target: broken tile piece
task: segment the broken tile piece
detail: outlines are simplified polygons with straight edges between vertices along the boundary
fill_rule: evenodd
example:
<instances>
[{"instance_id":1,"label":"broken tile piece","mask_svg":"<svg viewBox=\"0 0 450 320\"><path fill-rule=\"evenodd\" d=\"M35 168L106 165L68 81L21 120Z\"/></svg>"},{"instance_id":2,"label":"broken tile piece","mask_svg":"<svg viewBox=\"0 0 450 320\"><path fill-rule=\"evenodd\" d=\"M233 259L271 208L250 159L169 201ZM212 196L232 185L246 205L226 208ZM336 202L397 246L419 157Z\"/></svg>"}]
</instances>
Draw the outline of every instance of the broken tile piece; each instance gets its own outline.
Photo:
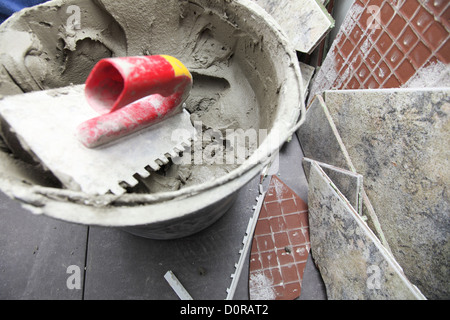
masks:
<instances>
[{"instance_id":1,"label":"broken tile piece","mask_svg":"<svg viewBox=\"0 0 450 320\"><path fill-rule=\"evenodd\" d=\"M280 0L276 1L268 0L251 0L263 8L279 23L296 50L305 53L310 54L334 26L334 20L321 3L319 3L315 0Z\"/></svg>"},{"instance_id":2,"label":"broken tile piece","mask_svg":"<svg viewBox=\"0 0 450 320\"><path fill-rule=\"evenodd\" d=\"M325 91L324 96L329 112L357 172L364 176L364 188L376 214L382 230L392 252L410 280L415 283L429 299L450 299L449 257L450 253L450 192L448 186L450 179L450 150L448 146L450 139L450 88L420 88L416 89L396 89Z\"/></svg>"},{"instance_id":3,"label":"broken tile piece","mask_svg":"<svg viewBox=\"0 0 450 320\"><path fill-rule=\"evenodd\" d=\"M350 171L338 168L334 166L319 162L317 162L322 169L333 182L350 203L357 212L361 215L362 213L362 204L363 192L362 188L363 184L363 176L359 174L354 173ZM308 158L303 158L303 165L307 179L309 177L311 162L312 164L313 160Z\"/></svg>"},{"instance_id":4,"label":"broken tile piece","mask_svg":"<svg viewBox=\"0 0 450 320\"><path fill-rule=\"evenodd\" d=\"M309 86L315 72L315 68L314 67L304 63L300 62L299 61L303 82L303 97L307 97L309 89Z\"/></svg>"},{"instance_id":5,"label":"broken tile piece","mask_svg":"<svg viewBox=\"0 0 450 320\"><path fill-rule=\"evenodd\" d=\"M357 172L352 163L352 161L329 112L324 100L322 96L317 95L310 104L306 112L304 123L297 132L297 135L301 144L304 156L313 160L353 172ZM363 197L362 214L368 218L368 222L372 229L387 248L389 247L386 241L374 210L373 210L368 197Z\"/></svg>"},{"instance_id":6,"label":"broken tile piece","mask_svg":"<svg viewBox=\"0 0 450 320\"><path fill-rule=\"evenodd\" d=\"M311 245L312 254L324 280L329 300L360 300L385 299L389 300L404 299L425 299L421 292L413 285L407 279L392 255L387 251L350 204L316 162L312 162L309 180L309 194L308 198Z\"/></svg>"},{"instance_id":7,"label":"broken tile piece","mask_svg":"<svg viewBox=\"0 0 450 320\"><path fill-rule=\"evenodd\" d=\"M307 204L277 177L273 176L269 185L255 230L250 257L250 266L249 287L251 300L292 300L298 298L301 293L301 283L309 254L310 245L308 221L308 209Z\"/></svg>"},{"instance_id":8,"label":"broken tile piece","mask_svg":"<svg viewBox=\"0 0 450 320\"><path fill-rule=\"evenodd\" d=\"M330 164L340 168L355 172L354 168L345 146L342 141L325 104L323 97L319 95L314 98L306 112L304 123L297 132L298 137L305 157L324 163Z\"/></svg>"}]
</instances>

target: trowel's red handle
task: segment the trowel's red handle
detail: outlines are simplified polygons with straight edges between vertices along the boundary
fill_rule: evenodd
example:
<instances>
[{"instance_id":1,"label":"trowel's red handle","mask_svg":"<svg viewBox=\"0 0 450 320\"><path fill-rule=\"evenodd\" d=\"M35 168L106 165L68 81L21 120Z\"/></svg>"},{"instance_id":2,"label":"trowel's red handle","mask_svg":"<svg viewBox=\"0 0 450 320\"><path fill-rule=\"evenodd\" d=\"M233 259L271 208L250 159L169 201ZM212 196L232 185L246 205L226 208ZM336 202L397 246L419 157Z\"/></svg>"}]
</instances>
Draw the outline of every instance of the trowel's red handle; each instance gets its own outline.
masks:
<instances>
[{"instance_id":1,"label":"trowel's red handle","mask_svg":"<svg viewBox=\"0 0 450 320\"><path fill-rule=\"evenodd\" d=\"M79 126L77 134L80 141L87 147L91 148L99 146L127 135L159 122L166 118L182 111L182 105L188 96L192 87L192 76L188 70L180 61L173 57L164 55L116 58L101 60L93 69L86 82L85 92L87 100L91 107L102 115L96 118L86 121Z\"/></svg>"}]
</instances>

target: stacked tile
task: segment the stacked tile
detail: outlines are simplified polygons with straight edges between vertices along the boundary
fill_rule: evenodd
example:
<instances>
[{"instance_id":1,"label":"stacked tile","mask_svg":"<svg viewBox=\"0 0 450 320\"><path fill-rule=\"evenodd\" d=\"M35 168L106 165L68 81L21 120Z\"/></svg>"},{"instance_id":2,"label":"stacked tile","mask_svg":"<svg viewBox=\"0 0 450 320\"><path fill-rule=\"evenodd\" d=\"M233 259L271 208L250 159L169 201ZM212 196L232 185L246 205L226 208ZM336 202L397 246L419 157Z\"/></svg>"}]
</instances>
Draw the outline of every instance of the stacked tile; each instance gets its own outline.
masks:
<instances>
[{"instance_id":1,"label":"stacked tile","mask_svg":"<svg viewBox=\"0 0 450 320\"><path fill-rule=\"evenodd\" d=\"M329 299L371 300L378 299L424 299L424 297L416 287L409 282L392 256L379 241L317 163L313 161L311 165L309 180L310 187L308 200L310 211L311 243L314 257L326 285L327 294Z\"/></svg>"},{"instance_id":2,"label":"stacked tile","mask_svg":"<svg viewBox=\"0 0 450 320\"><path fill-rule=\"evenodd\" d=\"M448 189L450 178L450 152L447 145L450 140L450 88L444 89L397 89L326 91L324 95L326 104L348 153L357 172L364 176L364 188L374 208L382 230L392 252L410 280L418 286L427 297L434 299L450 297L450 289L448 257L450 256L450 195Z\"/></svg>"},{"instance_id":3,"label":"stacked tile","mask_svg":"<svg viewBox=\"0 0 450 320\"><path fill-rule=\"evenodd\" d=\"M387 250L403 269L407 279L416 285L428 299L446 299L450 297L448 274L449 239L450 221L450 199L447 186L450 179L450 154L446 142L450 141L450 89L397 89L326 91L323 99L318 95L307 111L305 124L298 133L305 156L331 165L347 167L363 176L363 216L367 216L367 224ZM335 214L335 207L322 203L321 208L330 208L321 212L309 202L311 233L311 238L320 239L325 243L332 241L328 236L318 235L317 219L328 219ZM332 268L320 249L316 249L312 240L312 250L316 260L326 264L322 266L334 276L343 270ZM349 230L339 241L356 241ZM314 198L315 183L310 176L310 195ZM357 259L372 260L372 256L364 254ZM330 152L326 150L343 150L346 155ZM367 247L363 244L360 249Z\"/></svg>"}]
</instances>

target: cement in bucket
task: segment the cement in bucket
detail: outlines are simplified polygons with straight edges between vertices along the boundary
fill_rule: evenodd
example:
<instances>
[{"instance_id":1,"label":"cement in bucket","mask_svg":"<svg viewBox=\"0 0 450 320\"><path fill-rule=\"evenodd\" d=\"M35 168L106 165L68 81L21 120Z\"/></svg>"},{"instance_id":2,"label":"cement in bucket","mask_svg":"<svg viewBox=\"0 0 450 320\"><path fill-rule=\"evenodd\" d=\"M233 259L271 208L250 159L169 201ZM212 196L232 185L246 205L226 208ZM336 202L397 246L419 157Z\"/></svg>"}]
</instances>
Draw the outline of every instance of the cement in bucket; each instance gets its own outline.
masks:
<instances>
[{"instance_id":1,"label":"cement in bucket","mask_svg":"<svg viewBox=\"0 0 450 320\"><path fill-rule=\"evenodd\" d=\"M217 0L169 1L84 1L54 0L15 14L0 26L0 60L5 67L0 72L0 94L4 96L83 83L96 61L107 57L164 54L175 56L185 64L194 76L194 87L187 103L192 122L201 122L204 133L210 130L221 132L228 130L266 130L268 135L244 162L228 164L172 166L164 169L178 177L154 174L152 180L143 182L140 189L134 189L122 196L105 195L93 196L74 190L63 189L48 175L42 173L35 165L27 163L26 157L13 156L7 147L0 147L0 189L32 212L72 223L120 228L139 236L155 239L172 239L191 235L213 224L231 207L239 191L267 165L293 133L293 129L304 116L301 75L295 52L275 21L261 8L248 0L226 1Z\"/></svg>"}]
</instances>

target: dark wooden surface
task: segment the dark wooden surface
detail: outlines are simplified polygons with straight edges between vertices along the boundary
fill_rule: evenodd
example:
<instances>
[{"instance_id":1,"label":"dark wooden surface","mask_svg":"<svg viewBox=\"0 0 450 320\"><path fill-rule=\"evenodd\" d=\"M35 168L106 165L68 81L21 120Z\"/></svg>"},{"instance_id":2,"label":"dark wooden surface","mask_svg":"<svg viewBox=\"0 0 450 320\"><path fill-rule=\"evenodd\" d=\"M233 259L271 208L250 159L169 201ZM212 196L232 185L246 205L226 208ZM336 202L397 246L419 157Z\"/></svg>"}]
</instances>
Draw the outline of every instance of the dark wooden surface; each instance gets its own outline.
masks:
<instances>
[{"instance_id":1,"label":"dark wooden surface","mask_svg":"<svg viewBox=\"0 0 450 320\"><path fill-rule=\"evenodd\" d=\"M164 278L164 274L171 269L193 298L197 300L225 300L227 288L232 284L230 277L239 258L239 250L242 246L242 240L258 194L258 176L241 190L235 205L216 223L202 232L186 238L167 241L150 240L134 236L118 229L82 226L59 221L42 216L36 216L21 208L19 204L0 193L0 299L61 299L65 300L124 299L178 300L177 296ZM303 199L307 202L307 186L301 163L302 152L296 136L281 150L279 168L279 177ZM302 286L302 295L300 299L325 299L324 287L316 268L310 258L306 269ZM248 262L241 277L235 299L248 300ZM67 272L69 266L77 266L81 271L81 289L69 289L66 282L73 274Z\"/></svg>"}]
</instances>

